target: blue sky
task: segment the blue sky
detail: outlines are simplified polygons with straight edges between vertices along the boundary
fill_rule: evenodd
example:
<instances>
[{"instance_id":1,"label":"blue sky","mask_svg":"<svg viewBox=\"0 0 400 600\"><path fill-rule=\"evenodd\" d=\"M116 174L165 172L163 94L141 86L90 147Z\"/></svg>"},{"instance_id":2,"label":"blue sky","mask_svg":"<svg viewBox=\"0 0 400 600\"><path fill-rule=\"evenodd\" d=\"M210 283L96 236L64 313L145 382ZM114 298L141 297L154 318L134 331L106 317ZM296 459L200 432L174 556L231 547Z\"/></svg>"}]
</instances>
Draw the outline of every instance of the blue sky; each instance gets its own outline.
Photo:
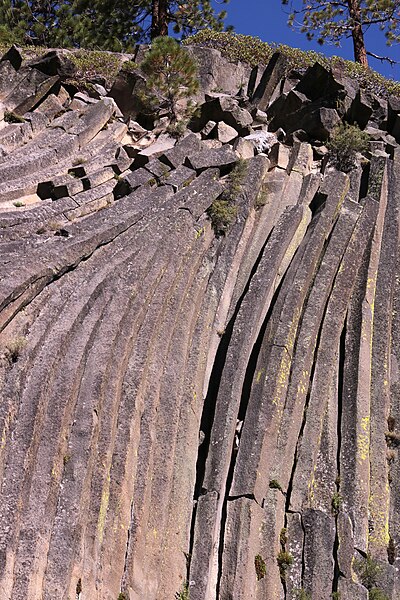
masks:
<instances>
[{"instance_id":1,"label":"blue sky","mask_svg":"<svg viewBox=\"0 0 400 600\"><path fill-rule=\"evenodd\" d=\"M286 24L287 16L281 6L281 0L230 0L229 5L222 5L217 1L213 1L216 10L226 9L228 13L226 23L234 26L236 33L256 36L264 41L281 43L306 50L315 50L329 56L336 55L353 60L352 42L344 39L342 47L338 48L332 45L325 44L321 46L314 42L309 42L304 34L292 31ZM395 60L400 61L400 45L386 46L384 35L378 30L370 31L366 34L366 48L376 54L390 57ZM398 80L400 79L400 64L392 67L387 63L383 63L369 57L369 63L372 68L388 77Z\"/></svg>"}]
</instances>

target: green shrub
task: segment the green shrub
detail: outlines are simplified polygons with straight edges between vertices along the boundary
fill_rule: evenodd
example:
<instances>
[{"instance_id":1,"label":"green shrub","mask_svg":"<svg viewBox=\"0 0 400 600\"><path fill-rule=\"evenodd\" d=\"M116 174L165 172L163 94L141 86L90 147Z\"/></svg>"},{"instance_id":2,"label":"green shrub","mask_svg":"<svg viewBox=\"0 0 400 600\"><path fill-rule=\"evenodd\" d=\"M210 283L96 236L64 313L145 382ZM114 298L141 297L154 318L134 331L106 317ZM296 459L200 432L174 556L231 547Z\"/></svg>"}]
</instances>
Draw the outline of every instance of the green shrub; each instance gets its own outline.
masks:
<instances>
[{"instance_id":1,"label":"green shrub","mask_svg":"<svg viewBox=\"0 0 400 600\"><path fill-rule=\"evenodd\" d=\"M183 582L181 591L176 593L175 598L177 600L190 600L190 593L189 586L188 582Z\"/></svg>"},{"instance_id":2,"label":"green shrub","mask_svg":"<svg viewBox=\"0 0 400 600\"><path fill-rule=\"evenodd\" d=\"M15 28L11 29L5 25L0 25L0 51L6 51L10 46L14 44L19 45L23 42L23 35L20 30Z\"/></svg>"},{"instance_id":3,"label":"green shrub","mask_svg":"<svg viewBox=\"0 0 400 600\"><path fill-rule=\"evenodd\" d=\"M184 134L187 129L187 124L188 126L189 119L180 119L178 122L172 123L168 125L166 131L173 137L177 139L181 138Z\"/></svg>"},{"instance_id":4,"label":"green shrub","mask_svg":"<svg viewBox=\"0 0 400 600\"><path fill-rule=\"evenodd\" d=\"M243 180L247 171L248 165L247 161L240 159L227 177L227 184L225 189L218 200L215 201L207 211L216 234L224 234L236 219L238 209L235 202L242 189Z\"/></svg>"},{"instance_id":5,"label":"green shrub","mask_svg":"<svg viewBox=\"0 0 400 600\"><path fill-rule=\"evenodd\" d=\"M69 53L68 57L73 62L77 70L73 80L69 80L69 83L73 83L80 88L85 87L89 91L87 87L87 81L96 76L100 76L104 77L109 85L110 85L120 70L121 60L119 56L107 51L92 51L84 49Z\"/></svg>"},{"instance_id":6,"label":"green shrub","mask_svg":"<svg viewBox=\"0 0 400 600\"><path fill-rule=\"evenodd\" d=\"M341 600L341 593L336 591L332 593L332 600Z\"/></svg>"},{"instance_id":7,"label":"green shrub","mask_svg":"<svg viewBox=\"0 0 400 600\"><path fill-rule=\"evenodd\" d=\"M354 567L356 572L360 579L362 584L369 590L376 588L377 581L382 569L375 559L368 555L364 558L356 559L354 561Z\"/></svg>"},{"instance_id":8,"label":"green shrub","mask_svg":"<svg viewBox=\"0 0 400 600\"><path fill-rule=\"evenodd\" d=\"M15 363L21 355L21 354L27 343L26 338L22 336L18 336L6 342L6 350L5 354L7 359L10 363Z\"/></svg>"},{"instance_id":9,"label":"green shrub","mask_svg":"<svg viewBox=\"0 0 400 600\"><path fill-rule=\"evenodd\" d=\"M282 491L282 488L279 482L275 479L274 479L269 482L269 488L272 489L277 489L281 491Z\"/></svg>"},{"instance_id":10,"label":"green shrub","mask_svg":"<svg viewBox=\"0 0 400 600\"><path fill-rule=\"evenodd\" d=\"M131 60L127 60L129 61L124 61L121 66L121 72L124 73L133 73L139 69L140 67L138 64Z\"/></svg>"},{"instance_id":11,"label":"green shrub","mask_svg":"<svg viewBox=\"0 0 400 600\"><path fill-rule=\"evenodd\" d=\"M221 234L225 234L228 228L233 224L236 219L237 213L237 207L233 205L227 200L219 199L221 200L215 200L210 207L207 212L210 219L213 227L217 235Z\"/></svg>"},{"instance_id":12,"label":"green shrub","mask_svg":"<svg viewBox=\"0 0 400 600\"><path fill-rule=\"evenodd\" d=\"M286 578L286 573L287 571L293 563L293 559L292 555L288 552L283 550L281 550L278 555L277 558L277 562L279 567L280 575L283 580Z\"/></svg>"},{"instance_id":13,"label":"green shrub","mask_svg":"<svg viewBox=\"0 0 400 600\"><path fill-rule=\"evenodd\" d=\"M243 159L239 159L233 169L228 176L228 183L227 187L222 196L223 199L232 202L238 197L241 191L242 187L243 181L247 172L248 165L247 161Z\"/></svg>"},{"instance_id":14,"label":"green shrub","mask_svg":"<svg viewBox=\"0 0 400 600\"><path fill-rule=\"evenodd\" d=\"M364 152L367 150L369 137L367 133L360 130L357 126L344 123L340 123L333 131L327 146L331 153L332 160L337 168L344 172L350 171L354 166L356 155L359 152Z\"/></svg>"},{"instance_id":15,"label":"green shrub","mask_svg":"<svg viewBox=\"0 0 400 600\"><path fill-rule=\"evenodd\" d=\"M311 600L311 595L302 588L298 588L293 590L293 598L296 600Z\"/></svg>"},{"instance_id":16,"label":"green shrub","mask_svg":"<svg viewBox=\"0 0 400 600\"><path fill-rule=\"evenodd\" d=\"M369 591L369 600L389 600L389 597L380 589L375 587L370 590Z\"/></svg>"},{"instance_id":17,"label":"green shrub","mask_svg":"<svg viewBox=\"0 0 400 600\"><path fill-rule=\"evenodd\" d=\"M7 123L24 123L25 119L21 116L17 114L12 111L8 111L6 110L4 114L4 121Z\"/></svg>"},{"instance_id":18,"label":"green shrub","mask_svg":"<svg viewBox=\"0 0 400 600\"><path fill-rule=\"evenodd\" d=\"M333 513L336 515L340 512L343 503L343 499L341 495L337 492L335 492L332 497L332 499L331 504Z\"/></svg>"},{"instance_id":19,"label":"green shrub","mask_svg":"<svg viewBox=\"0 0 400 600\"><path fill-rule=\"evenodd\" d=\"M261 186L260 190L256 198L255 203L254 205L256 210L261 208L267 204L268 200L268 192L266 187L265 186Z\"/></svg>"},{"instance_id":20,"label":"green shrub","mask_svg":"<svg viewBox=\"0 0 400 600\"><path fill-rule=\"evenodd\" d=\"M279 540L282 547L286 547L285 546L287 542L287 530L286 528L282 528L280 532Z\"/></svg>"},{"instance_id":21,"label":"green shrub","mask_svg":"<svg viewBox=\"0 0 400 600\"><path fill-rule=\"evenodd\" d=\"M266 566L265 562L259 553L255 557L255 569L257 578L257 582L258 581L264 578L266 574Z\"/></svg>"}]
</instances>

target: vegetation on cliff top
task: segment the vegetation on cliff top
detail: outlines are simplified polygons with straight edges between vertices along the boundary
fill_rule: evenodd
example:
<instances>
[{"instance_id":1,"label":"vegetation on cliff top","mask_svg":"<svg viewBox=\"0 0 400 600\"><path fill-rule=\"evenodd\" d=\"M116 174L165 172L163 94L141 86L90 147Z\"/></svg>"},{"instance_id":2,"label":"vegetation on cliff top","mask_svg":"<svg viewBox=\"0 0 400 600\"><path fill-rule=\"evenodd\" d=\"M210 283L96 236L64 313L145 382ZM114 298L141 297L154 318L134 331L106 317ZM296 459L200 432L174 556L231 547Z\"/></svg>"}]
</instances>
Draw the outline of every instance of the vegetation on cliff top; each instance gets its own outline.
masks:
<instances>
[{"instance_id":1,"label":"vegetation on cliff top","mask_svg":"<svg viewBox=\"0 0 400 600\"><path fill-rule=\"evenodd\" d=\"M285 45L265 42L256 37L228 32L221 32L205 29L184 40L184 46L196 45L220 50L222 56L232 61L242 61L252 66L267 64L274 52L280 51L287 59L287 68L288 72L293 69L302 71L317 62L327 68L334 67L342 69L344 73L357 81L361 87L384 97L391 95L400 96L400 82L386 78L377 72L360 64L337 57L328 58L324 54L311 51L305 51ZM108 81L112 80L117 74L123 63L122 55L107 51L82 49L72 51L70 56L78 70L76 78L80 81L89 81L93 76L102 75ZM21 45L22 54L25 59L31 59L42 55L49 50L43 46ZM0 54L6 52L14 40L2 35L0 26Z\"/></svg>"},{"instance_id":2,"label":"vegetation on cliff top","mask_svg":"<svg viewBox=\"0 0 400 600\"><path fill-rule=\"evenodd\" d=\"M329 58L322 54L312 51L305 51L285 45L270 44L255 37L232 33L203 30L183 41L184 45L197 45L216 49L220 51L223 56L232 61L242 61L254 66L261 64L267 64L274 52L279 51L288 59L288 71L292 69L305 69L317 62L328 68L333 67L342 68L345 74L358 81L360 86L382 96L395 95L400 97L400 82L388 79L371 69L360 64L337 57Z\"/></svg>"}]
</instances>

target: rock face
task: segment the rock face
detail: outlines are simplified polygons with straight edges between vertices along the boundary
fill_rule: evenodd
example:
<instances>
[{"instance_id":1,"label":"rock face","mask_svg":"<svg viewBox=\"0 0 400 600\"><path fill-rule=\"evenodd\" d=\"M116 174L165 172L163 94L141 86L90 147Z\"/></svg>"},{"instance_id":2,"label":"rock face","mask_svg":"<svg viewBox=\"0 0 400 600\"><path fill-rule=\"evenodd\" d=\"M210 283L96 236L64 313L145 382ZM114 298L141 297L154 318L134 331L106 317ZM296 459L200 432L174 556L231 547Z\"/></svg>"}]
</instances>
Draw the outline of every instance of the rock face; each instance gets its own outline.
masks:
<instances>
[{"instance_id":1,"label":"rock face","mask_svg":"<svg viewBox=\"0 0 400 600\"><path fill-rule=\"evenodd\" d=\"M175 141L157 123L149 130L128 118L139 111L131 104L133 85L114 84L112 96L123 99L119 108L110 96L73 94L62 84L71 64L54 52L28 66L13 47L0 62L0 176L0 486L0 597L9 600L262 600L330 600L335 592L343 600L373 598L373 588L392 600L400 598L399 558L400 538L400 398L399 375L400 351L400 160L397 98L385 102L359 90L340 74L316 65L301 76L284 77L284 61L276 54L256 85L255 72L229 63L224 94L211 90L213 83L223 81L223 58L212 52L213 73L206 71L205 49L192 51L201 58L204 103L182 139ZM335 124L343 120L362 122L371 138L368 154L348 173L337 172L324 145ZM251 96L237 95L239 82Z\"/></svg>"}]
</instances>

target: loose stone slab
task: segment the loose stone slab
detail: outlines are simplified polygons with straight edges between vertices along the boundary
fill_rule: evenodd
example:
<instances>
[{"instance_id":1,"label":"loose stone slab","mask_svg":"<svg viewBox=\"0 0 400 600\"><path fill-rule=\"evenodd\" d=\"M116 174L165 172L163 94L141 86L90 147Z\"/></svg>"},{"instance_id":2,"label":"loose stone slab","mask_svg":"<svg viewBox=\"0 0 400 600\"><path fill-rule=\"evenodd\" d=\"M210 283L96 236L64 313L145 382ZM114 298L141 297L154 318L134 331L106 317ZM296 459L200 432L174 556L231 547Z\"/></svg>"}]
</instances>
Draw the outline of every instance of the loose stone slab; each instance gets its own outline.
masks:
<instances>
[{"instance_id":1,"label":"loose stone slab","mask_svg":"<svg viewBox=\"0 0 400 600\"><path fill-rule=\"evenodd\" d=\"M130 191L134 191L137 188L143 185L150 184L155 184L156 182L153 174L143 168L139 168L125 176L124 180L128 183Z\"/></svg>"},{"instance_id":2,"label":"loose stone slab","mask_svg":"<svg viewBox=\"0 0 400 600\"><path fill-rule=\"evenodd\" d=\"M202 172L206 169L216 167L222 170L228 169L236 163L238 159L236 155L230 147L225 146L220 149L201 151L191 155L185 160L185 165L188 166L198 172Z\"/></svg>"},{"instance_id":3,"label":"loose stone slab","mask_svg":"<svg viewBox=\"0 0 400 600\"><path fill-rule=\"evenodd\" d=\"M163 177L161 181L162 184L172 186L174 191L178 191L184 187L190 184L196 176L196 172L193 170L181 164L177 169L173 170Z\"/></svg>"},{"instance_id":4,"label":"loose stone slab","mask_svg":"<svg viewBox=\"0 0 400 600\"><path fill-rule=\"evenodd\" d=\"M154 176L158 178L165 177L171 170L171 168L164 163L157 159L154 159L145 165L145 169L151 173Z\"/></svg>"},{"instance_id":5,"label":"loose stone slab","mask_svg":"<svg viewBox=\"0 0 400 600\"><path fill-rule=\"evenodd\" d=\"M271 58L251 99L252 103L257 106L257 108L264 112L268 105L273 92L278 83L284 75L287 68L287 59L279 52L275 52Z\"/></svg>"},{"instance_id":6,"label":"loose stone slab","mask_svg":"<svg viewBox=\"0 0 400 600\"><path fill-rule=\"evenodd\" d=\"M161 161L169 165L173 168L176 168L184 163L186 158L202 150L203 146L200 140L192 133L187 136L180 141L171 149L164 153L159 157Z\"/></svg>"}]
</instances>

